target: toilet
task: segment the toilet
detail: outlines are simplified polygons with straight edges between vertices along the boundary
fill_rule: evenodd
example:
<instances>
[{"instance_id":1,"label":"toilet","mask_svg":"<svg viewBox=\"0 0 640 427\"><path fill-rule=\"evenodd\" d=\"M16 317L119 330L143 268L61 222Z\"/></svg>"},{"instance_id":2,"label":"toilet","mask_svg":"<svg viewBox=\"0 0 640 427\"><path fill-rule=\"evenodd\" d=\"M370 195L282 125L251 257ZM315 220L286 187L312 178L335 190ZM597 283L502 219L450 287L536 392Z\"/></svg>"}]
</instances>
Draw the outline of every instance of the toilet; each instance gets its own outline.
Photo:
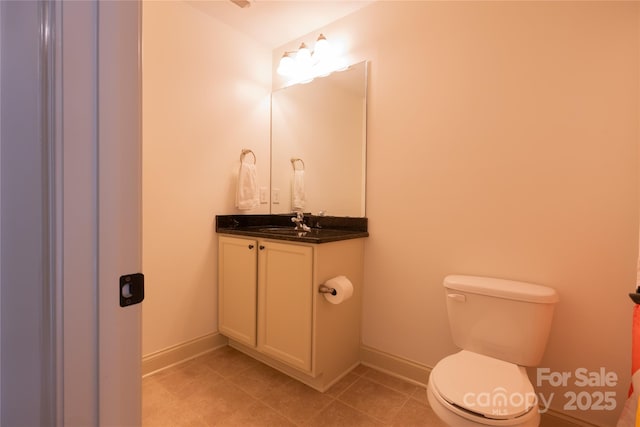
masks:
<instances>
[{"instance_id":1,"label":"toilet","mask_svg":"<svg viewBox=\"0 0 640 427\"><path fill-rule=\"evenodd\" d=\"M450 275L444 279L448 317L453 341L461 350L440 360L430 373L427 389L428 400L434 412L443 422L452 427L504 426L517 427L539 427L540 419L536 395L532 384L527 375L525 367L537 366L542 358L551 326L554 308L559 299L555 290L549 287L509 280L474 276Z\"/></svg>"}]
</instances>

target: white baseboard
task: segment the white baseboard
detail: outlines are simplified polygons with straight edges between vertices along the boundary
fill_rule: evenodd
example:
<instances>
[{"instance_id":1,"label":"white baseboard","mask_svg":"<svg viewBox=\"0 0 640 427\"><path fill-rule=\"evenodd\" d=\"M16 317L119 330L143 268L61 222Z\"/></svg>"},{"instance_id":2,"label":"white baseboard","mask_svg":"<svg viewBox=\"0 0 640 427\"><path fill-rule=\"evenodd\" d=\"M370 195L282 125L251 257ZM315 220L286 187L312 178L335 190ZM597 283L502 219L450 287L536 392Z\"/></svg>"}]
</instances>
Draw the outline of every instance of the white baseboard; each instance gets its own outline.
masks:
<instances>
[{"instance_id":1,"label":"white baseboard","mask_svg":"<svg viewBox=\"0 0 640 427\"><path fill-rule=\"evenodd\" d=\"M541 415L541 426L554 427L602 427L595 424L590 423L567 415L563 413L550 409L548 412Z\"/></svg>"},{"instance_id":2,"label":"white baseboard","mask_svg":"<svg viewBox=\"0 0 640 427\"><path fill-rule=\"evenodd\" d=\"M426 387L428 383L429 375L432 368L364 345L362 344L360 354L361 363L364 365L421 386ZM542 414L542 425L552 427L597 427L599 426L587 422L550 409L547 413Z\"/></svg>"},{"instance_id":3,"label":"white baseboard","mask_svg":"<svg viewBox=\"0 0 640 427\"><path fill-rule=\"evenodd\" d=\"M228 339L222 335L216 332L165 349L143 356L142 363L142 371L143 377L175 365L216 349L228 345Z\"/></svg>"},{"instance_id":4,"label":"white baseboard","mask_svg":"<svg viewBox=\"0 0 640 427\"><path fill-rule=\"evenodd\" d=\"M361 344L360 355L360 360L363 365L367 366L426 388L431 370L429 367L390 354Z\"/></svg>"}]
</instances>

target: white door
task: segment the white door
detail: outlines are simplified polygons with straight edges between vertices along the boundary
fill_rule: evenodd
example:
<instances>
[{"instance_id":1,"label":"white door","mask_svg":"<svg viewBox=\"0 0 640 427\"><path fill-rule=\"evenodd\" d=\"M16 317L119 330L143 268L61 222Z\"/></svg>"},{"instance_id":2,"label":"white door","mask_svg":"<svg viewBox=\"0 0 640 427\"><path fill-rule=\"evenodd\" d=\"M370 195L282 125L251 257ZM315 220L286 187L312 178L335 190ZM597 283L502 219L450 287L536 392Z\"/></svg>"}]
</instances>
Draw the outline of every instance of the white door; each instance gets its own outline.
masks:
<instances>
[{"instance_id":1,"label":"white door","mask_svg":"<svg viewBox=\"0 0 640 427\"><path fill-rule=\"evenodd\" d=\"M141 422L141 305L120 306L120 277L141 270L141 137L140 30L141 6L139 2L100 1L96 2L59 2L54 28L58 66L58 151L59 187L57 191L62 219L60 223L62 268L62 366L62 399L58 404L58 419L66 426L139 426Z\"/></svg>"}]
</instances>

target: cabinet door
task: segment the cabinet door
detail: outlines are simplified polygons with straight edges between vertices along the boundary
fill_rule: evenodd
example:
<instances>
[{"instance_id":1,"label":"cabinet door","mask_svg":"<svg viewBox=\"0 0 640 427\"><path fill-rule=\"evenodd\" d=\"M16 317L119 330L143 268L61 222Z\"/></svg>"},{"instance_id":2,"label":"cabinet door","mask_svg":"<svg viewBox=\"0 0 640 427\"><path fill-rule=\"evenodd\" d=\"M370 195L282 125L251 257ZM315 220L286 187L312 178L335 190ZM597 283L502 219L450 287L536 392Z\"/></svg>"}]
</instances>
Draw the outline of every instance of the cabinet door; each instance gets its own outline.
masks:
<instances>
[{"instance_id":1,"label":"cabinet door","mask_svg":"<svg viewBox=\"0 0 640 427\"><path fill-rule=\"evenodd\" d=\"M260 242L259 259L258 298L258 347L260 351L294 367L311 372L312 332L312 247L270 242Z\"/></svg>"},{"instance_id":2,"label":"cabinet door","mask_svg":"<svg viewBox=\"0 0 640 427\"><path fill-rule=\"evenodd\" d=\"M253 240L220 236L219 241L218 294L219 327L220 333L247 345L256 347L256 307L257 265L257 242Z\"/></svg>"}]
</instances>

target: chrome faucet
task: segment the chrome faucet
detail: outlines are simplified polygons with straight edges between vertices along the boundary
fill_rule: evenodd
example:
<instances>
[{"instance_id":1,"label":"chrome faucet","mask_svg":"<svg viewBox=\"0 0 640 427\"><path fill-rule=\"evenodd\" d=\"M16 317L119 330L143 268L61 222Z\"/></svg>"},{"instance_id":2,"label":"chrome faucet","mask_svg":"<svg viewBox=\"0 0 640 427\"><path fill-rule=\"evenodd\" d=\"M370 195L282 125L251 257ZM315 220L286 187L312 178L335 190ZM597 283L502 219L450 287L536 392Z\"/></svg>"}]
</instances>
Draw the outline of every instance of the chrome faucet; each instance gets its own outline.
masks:
<instances>
[{"instance_id":1,"label":"chrome faucet","mask_svg":"<svg viewBox=\"0 0 640 427\"><path fill-rule=\"evenodd\" d=\"M295 230L303 232L310 231L310 227L304 224L304 215L302 211L296 211L296 216L291 218L291 221L295 223Z\"/></svg>"}]
</instances>

